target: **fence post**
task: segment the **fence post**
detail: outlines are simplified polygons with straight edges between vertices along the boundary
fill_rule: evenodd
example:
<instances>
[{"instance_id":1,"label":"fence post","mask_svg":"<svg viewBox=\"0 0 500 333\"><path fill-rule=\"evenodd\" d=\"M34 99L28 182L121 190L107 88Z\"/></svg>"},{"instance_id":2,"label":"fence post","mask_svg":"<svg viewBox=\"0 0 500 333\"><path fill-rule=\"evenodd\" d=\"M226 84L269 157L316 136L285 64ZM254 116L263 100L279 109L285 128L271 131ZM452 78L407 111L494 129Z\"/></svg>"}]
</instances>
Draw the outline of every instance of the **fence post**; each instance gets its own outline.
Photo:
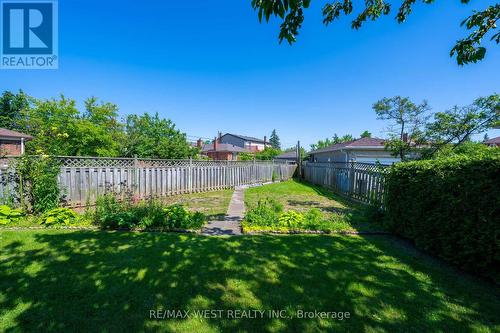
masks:
<instances>
[{"instance_id":1,"label":"fence post","mask_svg":"<svg viewBox=\"0 0 500 333\"><path fill-rule=\"evenodd\" d=\"M134 155L133 160L133 182L132 187L134 195L135 196L139 197L140 195L138 185L139 174L138 173L138 160L137 155Z\"/></svg>"},{"instance_id":2,"label":"fence post","mask_svg":"<svg viewBox=\"0 0 500 333\"><path fill-rule=\"evenodd\" d=\"M189 160L188 175L188 189L189 193L192 193L193 191L193 162L192 157L191 155Z\"/></svg>"},{"instance_id":3,"label":"fence post","mask_svg":"<svg viewBox=\"0 0 500 333\"><path fill-rule=\"evenodd\" d=\"M349 195L352 196L354 192L355 179L354 181L355 176L354 161L351 161L350 163L349 176Z\"/></svg>"}]
</instances>

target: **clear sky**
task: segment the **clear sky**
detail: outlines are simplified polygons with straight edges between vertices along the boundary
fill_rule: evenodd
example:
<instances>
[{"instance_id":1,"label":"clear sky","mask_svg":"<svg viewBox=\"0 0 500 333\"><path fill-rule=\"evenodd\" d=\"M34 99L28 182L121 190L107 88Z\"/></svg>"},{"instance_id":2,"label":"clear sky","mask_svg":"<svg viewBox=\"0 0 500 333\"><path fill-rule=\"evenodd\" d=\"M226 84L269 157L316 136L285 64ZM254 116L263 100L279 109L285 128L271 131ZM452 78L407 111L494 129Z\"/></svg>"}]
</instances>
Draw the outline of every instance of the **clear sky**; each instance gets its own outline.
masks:
<instances>
[{"instance_id":1,"label":"clear sky","mask_svg":"<svg viewBox=\"0 0 500 333\"><path fill-rule=\"evenodd\" d=\"M368 22L358 32L350 29L351 17L339 20L326 28L321 22L321 1L315 1L305 13L306 17L298 42L292 46L277 43L279 21L260 24L249 0L175 1L59 0L59 69L31 71L0 70L0 90L22 90L36 97L49 98L63 94L80 102L91 95L119 105L121 114L155 112L173 120L181 130L194 137L214 137L218 131L262 137L276 128L284 146L290 146L300 139L304 146L337 133L358 135L366 129L378 136L384 136L384 123L377 120L371 106L377 99L399 95L409 96L416 101L427 99L435 111L443 110L455 105L467 105L478 97L500 91L500 47L488 41L488 52L483 62L460 68L448 54L456 40L468 32L458 24L475 9L481 9L495 1L474 1L465 6L458 0L437 1L434 5L417 4L407 23L399 25L394 20L395 12L376 22ZM500 130L489 132L490 137L500 135Z\"/></svg>"}]
</instances>

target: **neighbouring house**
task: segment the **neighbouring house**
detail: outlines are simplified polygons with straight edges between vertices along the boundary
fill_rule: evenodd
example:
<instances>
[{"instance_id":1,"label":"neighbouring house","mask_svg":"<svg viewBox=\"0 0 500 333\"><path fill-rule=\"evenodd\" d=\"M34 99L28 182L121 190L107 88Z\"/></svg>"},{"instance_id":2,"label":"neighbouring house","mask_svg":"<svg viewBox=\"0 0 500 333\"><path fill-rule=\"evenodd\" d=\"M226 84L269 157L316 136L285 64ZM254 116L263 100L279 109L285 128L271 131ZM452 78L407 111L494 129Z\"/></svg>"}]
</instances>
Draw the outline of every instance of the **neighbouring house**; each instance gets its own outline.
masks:
<instances>
[{"instance_id":1,"label":"neighbouring house","mask_svg":"<svg viewBox=\"0 0 500 333\"><path fill-rule=\"evenodd\" d=\"M218 160L235 161L239 159L239 154L244 153L252 153L249 149L244 148L228 143L221 143L219 138L215 138L212 143L202 144L201 139L196 143L201 150L201 154L206 156L211 159Z\"/></svg>"},{"instance_id":2,"label":"neighbouring house","mask_svg":"<svg viewBox=\"0 0 500 333\"><path fill-rule=\"evenodd\" d=\"M385 165L389 165L400 161L400 159L391 155L389 151L385 150L384 139L376 138L362 138L333 145L328 147L309 152L310 161L315 162L350 162L373 163L379 162Z\"/></svg>"},{"instance_id":3,"label":"neighbouring house","mask_svg":"<svg viewBox=\"0 0 500 333\"><path fill-rule=\"evenodd\" d=\"M249 150L251 152L258 152L263 150L267 147L271 147L271 144L267 140L265 135L263 140L258 138L240 135L227 133L223 135L219 134L219 140L221 144L229 144Z\"/></svg>"},{"instance_id":4,"label":"neighbouring house","mask_svg":"<svg viewBox=\"0 0 500 333\"><path fill-rule=\"evenodd\" d=\"M291 151L288 151L276 156L275 159L275 160L286 161L291 161L296 162L297 160L297 151L295 150Z\"/></svg>"},{"instance_id":5,"label":"neighbouring house","mask_svg":"<svg viewBox=\"0 0 500 333\"><path fill-rule=\"evenodd\" d=\"M500 147L500 136L484 141L483 143L490 147Z\"/></svg>"},{"instance_id":6,"label":"neighbouring house","mask_svg":"<svg viewBox=\"0 0 500 333\"><path fill-rule=\"evenodd\" d=\"M0 155L12 155L14 156L23 155L25 151L25 142L33 139L32 136L4 128L0 128Z\"/></svg>"}]
</instances>

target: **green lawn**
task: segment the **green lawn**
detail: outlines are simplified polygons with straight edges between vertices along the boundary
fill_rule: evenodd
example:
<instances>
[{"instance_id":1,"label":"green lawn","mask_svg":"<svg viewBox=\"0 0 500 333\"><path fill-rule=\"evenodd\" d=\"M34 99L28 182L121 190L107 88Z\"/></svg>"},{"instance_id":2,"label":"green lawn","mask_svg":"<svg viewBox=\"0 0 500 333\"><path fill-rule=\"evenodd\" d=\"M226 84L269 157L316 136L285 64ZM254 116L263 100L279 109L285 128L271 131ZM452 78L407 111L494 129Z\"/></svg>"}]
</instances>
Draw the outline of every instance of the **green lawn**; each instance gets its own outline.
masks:
<instances>
[{"instance_id":1,"label":"green lawn","mask_svg":"<svg viewBox=\"0 0 500 333\"><path fill-rule=\"evenodd\" d=\"M254 207L260 199L272 198L282 203L285 210L295 210L304 213L312 208L316 208L320 210L325 218L331 218L334 214L343 222L338 231L380 231L381 227L368 222L366 212L366 208L362 205L350 202L328 190L311 184L291 180L284 182L276 183L248 189L245 192L245 203L248 208Z\"/></svg>"},{"instance_id":2,"label":"green lawn","mask_svg":"<svg viewBox=\"0 0 500 333\"><path fill-rule=\"evenodd\" d=\"M118 232L85 232L45 230L41 231L0 231L0 332L57 331L129 332L144 331L185 332L314 332L322 331L381 332L492 332L500 330L500 288L460 274L415 252L388 236L338 236L302 235L273 236L209 237L196 235ZM339 320L286 318L268 319L218 319L150 320L150 309L176 310L216 309L221 310L245 309L286 310L286 314L293 316L296 310L350 312L350 319Z\"/></svg>"},{"instance_id":3,"label":"green lawn","mask_svg":"<svg viewBox=\"0 0 500 333\"><path fill-rule=\"evenodd\" d=\"M228 207L233 191L231 188L226 190L222 190L210 192L196 193L179 195L167 197L162 200L167 204L177 204L177 203L185 205L189 210L196 211L203 213L207 216L209 220L218 220L223 218L227 211Z\"/></svg>"}]
</instances>

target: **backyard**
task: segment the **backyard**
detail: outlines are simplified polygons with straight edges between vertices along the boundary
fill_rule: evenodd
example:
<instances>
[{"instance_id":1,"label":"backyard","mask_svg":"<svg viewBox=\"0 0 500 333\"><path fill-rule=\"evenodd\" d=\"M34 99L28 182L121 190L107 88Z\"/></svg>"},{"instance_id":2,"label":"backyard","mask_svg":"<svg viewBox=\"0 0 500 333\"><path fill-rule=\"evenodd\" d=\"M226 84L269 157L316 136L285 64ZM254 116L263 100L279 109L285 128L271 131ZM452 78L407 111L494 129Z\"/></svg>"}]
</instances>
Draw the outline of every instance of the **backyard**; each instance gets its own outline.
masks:
<instances>
[{"instance_id":1,"label":"backyard","mask_svg":"<svg viewBox=\"0 0 500 333\"><path fill-rule=\"evenodd\" d=\"M282 205L285 212L292 210L304 215L312 209L318 212L319 218L324 220L320 229L327 232L376 232L381 231L381 227L369 220L370 216L366 206L350 202L338 195L324 188L295 180L285 181L268 185L250 188L245 191L245 202L247 209L251 209L258 205L259 201L270 199L277 202ZM243 222L243 229L253 230L253 226L246 222ZM265 228L259 227L256 229L268 229L273 231L281 226L271 228ZM290 228L281 229L286 231Z\"/></svg>"},{"instance_id":2,"label":"backyard","mask_svg":"<svg viewBox=\"0 0 500 333\"><path fill-rule=\"evenodd\" d=\"M464 331L491 332L499 330L500 294L496 287L462 274L420 254L389 236L303 235L219 237L175 234L46 230L42 231L0 231L0 330L8 332L43 331L112 331L226 332L333 331L401 332L406 331ZM150 319L150 310L164 310L237 309L285 310L286 314L293 317L297 310L349 312L351 318L342 320L284 318L240 319Z\"/></svg>"},{"instance_id":3,"label":"backyard","mask_svg":"<svg viewBox=\"0 0 500 333\"><path fill-rule=\"evenodd\" d=\"M397 238L387 235L248 235L233 237L214 237L194 234L51 230L2 230L0 236L0 330L8 332L40 331L142 331L196 332L365 331L369 332L438 331L466 331L491 332L500 330L500 292L497 286L458 271L420 252ZM292 209L302 214L313 208L318 209L322 217L343 222L332 227L333 231L365 231L375 230L363 206L353 204L326 190L296 180L246 189L245 202L249 210L261 200L271 198L282 204L285 212ZM232 190L168 197L166 204L185 204L189 210L202 212L211 218L219 218L227 210ZM300 311L342 313L343 319L312 317L300 318ZM234 310L265 311L262 318L234 317ZM160 318L162 311L189 311L189 315L175 318ZM198 318L201 310L221 310L217 318Z\"/></svg>"}]
</instances>

